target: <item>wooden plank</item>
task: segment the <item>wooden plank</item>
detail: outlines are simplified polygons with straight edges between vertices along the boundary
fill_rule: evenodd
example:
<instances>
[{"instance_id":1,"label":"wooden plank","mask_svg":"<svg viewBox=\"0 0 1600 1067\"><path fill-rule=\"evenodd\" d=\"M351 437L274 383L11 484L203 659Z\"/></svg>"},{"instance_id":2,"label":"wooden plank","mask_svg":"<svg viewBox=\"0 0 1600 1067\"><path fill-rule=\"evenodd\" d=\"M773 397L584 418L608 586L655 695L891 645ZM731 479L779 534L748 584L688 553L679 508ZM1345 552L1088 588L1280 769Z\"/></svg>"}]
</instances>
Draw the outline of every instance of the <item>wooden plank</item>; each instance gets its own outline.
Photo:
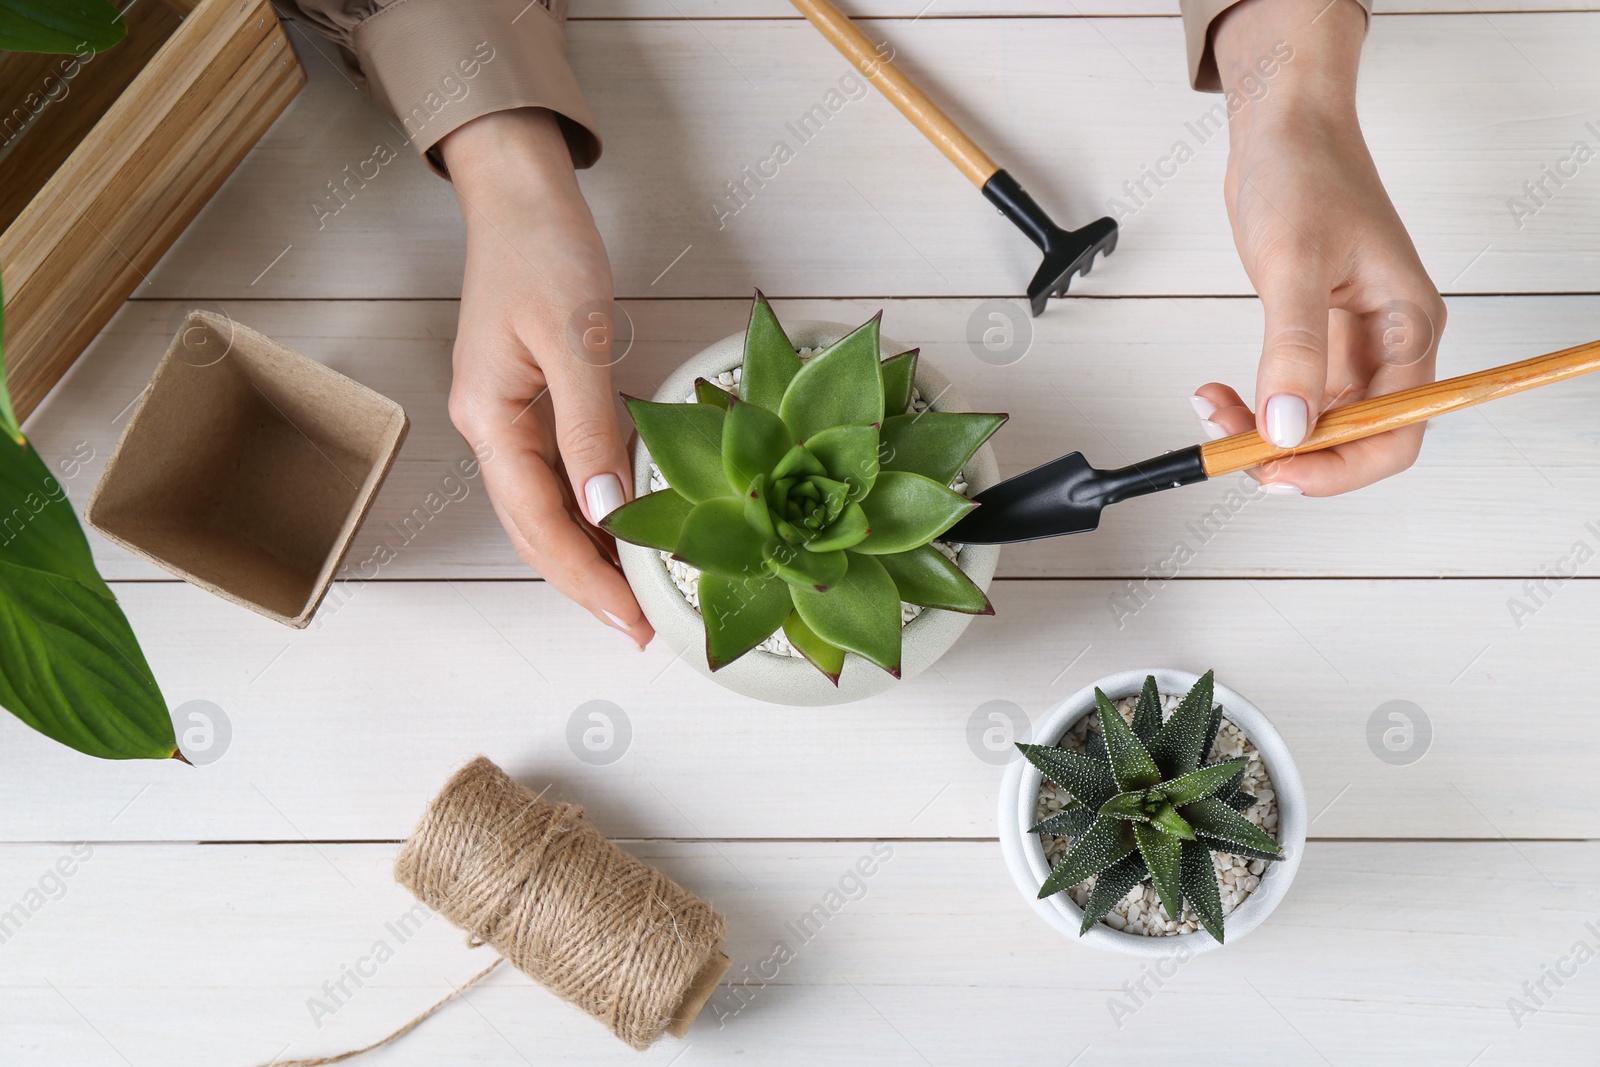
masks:
<instances>
[{"instance_id":1,"label":"wooden plank","mask_svg":"<svg viewBox=\"0 0 1600 1067\"><path fill-rule=\"evenodd\" d=\"M1139 576L1169 572L1180 541L1193 549L1178 567L1186 577L1319 575L1396 576L1539 575L1568 554L1591 521L1600 522L1600 431L1594 423L1600 378L1565 383L1436 421L1416 469L1357 494L1333 500L1264 498L1241 475L1112 507L1095 535L1009 547L1000 573L1011 576ZM470 455L445 413L455 302L139 302L128 303L28 427L35 442L81 506L126 424L128 413L189 306L221 311L374 387L405 405L414 424L400 458L350 556L351 575L384 544L402 547L381 578L524 578L530 573L512 552L477 480L459 478L456 464ZM1198 441L1201 433L1186 398L1196 385L1216 377L1251 391L1261 332L1254 300L1076 300L1040 320L1024 358L1000 367L977 357L1011 359L965 341L972 326L989 327L980 300L781 301L782 315L858 322L884 306L886 331L944 368L974 408L1010 412L1013 420L995 438L1003 472L1017 473L1077 447L1104 467L1131 462ZM1456 374L1591 340L1600 332L1600 297L1453 298L1440 373ZM647 396L672 367L705 344L744 327L746 300L625 302L637 338L616 372L616 387ZM146 579L166 575L94 536L97 557L109 577ZM455 498L435 515L423 507L431 492Z\"/></svg>"},{"instance_id":2,"label":"wooden plank","mask_svg":"<svg viewBox=\"0 0 1600 1067\"><path fill-rule=\"evenodd\" d=\"M965 1063L1163 1063L1247 1041L1275 1063L1462 1064L1490 1067L1589 1062L1600 992L1574 946L1600 947L1592 885L1600 872L1600 843L1334 843L1312 846L1287 899L1259 931L1222 951L1158 966L1069 944L1028 913L991 843L892 842L635 844L631 849L709 899L728 915L732 973L687 1037L638 1054L516 972L499 973L392 1047L367 1057L374 1064L461 1063L670 1064ZM326 1054L369 1042L459 985L493 958L462 946L462 935L391 882L394 846L321 844L313 847L96 845L81 863L62 845L0 848L0 902L22 901L64 856L75 870L7 942L0 980L0 1055L9 1066L157 1064L186 1067ZM1550 996L1517 1026L1507 1001L1541 978ZM825 918L804 941L793 926L820 905ZM358 967L366 974L331 997L322 987ZM1544 976L1559 966L1569 974L1559 985ZM873 874L848 877L863 858ZM314 1019L313 999L335 1009Z\"/></svg>"},{"instance_id":3,"label":"wooden plank","mask_svg":"<svg viewBox=\"0 0 1600 1067\"><path fill-rule=\"evenodd\" d=\"M571 51L607 141L607 156L584 177L624 296L739 296L758 283L772 295L1018 295L1038 263L1035 249L986 206L956 172L875 93L848 103L803 145L787 126L823 98L850 69L808 25L793 19L579 22L571 28ZM1184 141L1196 154L1125 220L1120 250L1072 291L1098 295L1247 293L1220 200L1226 138L1192 132L1220 99L1188 89L1177 19L930 19L869 24L894 42L905 67L1064 223L1087 222ZM1600 14L1386 17L1369 41L1363 71L1362 118L1379 167L1437 285L1456 293L1594 291L1600 255L1583 237L1600 207L1600 183L1582 169L1519 227L1507 203L1593 134L1575 101L1595 98L1600 76L1589 50ZM462 277L462 229L452 192L422 167L398 131L345 81L331 48L295 32L313 79L304 101L276 127L153 275L148 296L455 297ZM326 184L370 158L380 144L399 154L341 206ZM782 139L795 155L759 188L740 169L762 165ZM734 181L746 181L747 204L729 219L712 206Z\"/></svg>"},{"instance_id":4,"label":"wooden plank","mask_svg":"<svg viewBox=\"0 0 1600 1067\"><path fill-rule=\"evenodd\" d=\"M1212 669L1271 716L1298 756L1318 837L1600 837L1600 781L1592 774L1594 694L1583 670L1600 635L1600 583L1572 579L1531 594L1522 580L1177 581L1136 590L1121 582L998 581L995 618L979 619L937 668L894 691L852 706L796 711L729 695L656 646L641 655L541 582L379 582L336 590L308 631L293 632L178 583L123 583L115 588L183 731L205 728L183 705L208 700L232 726L210 766L93 763L0 716L7 771L0 779L0 840L313 840L401 838L449 771L479 752L589 805L612 833L633 837L990 837L1001 768L981 742L989 701L1009 701L1032 720L1092 680L1135 666ZM1394 765L1368 743L1370 723L1388 730L1390 701L1412 704L1414 763ZM611 763L597 764L582 742L595 699L612 703Z\"/></svg>"}]
</instances>

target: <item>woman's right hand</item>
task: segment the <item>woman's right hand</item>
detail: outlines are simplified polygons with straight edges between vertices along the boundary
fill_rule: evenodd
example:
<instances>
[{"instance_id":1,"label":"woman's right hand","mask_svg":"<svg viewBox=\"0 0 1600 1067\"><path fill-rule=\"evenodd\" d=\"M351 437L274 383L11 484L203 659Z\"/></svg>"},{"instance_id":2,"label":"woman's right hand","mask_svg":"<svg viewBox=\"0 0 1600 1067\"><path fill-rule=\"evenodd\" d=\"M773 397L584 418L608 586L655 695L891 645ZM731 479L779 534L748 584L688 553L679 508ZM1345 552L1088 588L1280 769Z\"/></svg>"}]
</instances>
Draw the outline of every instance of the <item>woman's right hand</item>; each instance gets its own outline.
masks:
<instances>
[{"instance_id":1,"label":"woman's right hand","mask_svg":"<svg viewBox=\"0 0 1600 1067\"><path fill-rule=\"evenodd\" d=\"M539 108L490 113L461 126L440 143L467 222L467 255L449 406L453 423L483 460L484 479L493 507L518 555L549 583L642 649L655 634L615 561L615 544L595 524L631 497L632 471L615 410L611 377L612 276L603 243L578 186L568 149L554 114Z\"/></svg>"}]
</instances>

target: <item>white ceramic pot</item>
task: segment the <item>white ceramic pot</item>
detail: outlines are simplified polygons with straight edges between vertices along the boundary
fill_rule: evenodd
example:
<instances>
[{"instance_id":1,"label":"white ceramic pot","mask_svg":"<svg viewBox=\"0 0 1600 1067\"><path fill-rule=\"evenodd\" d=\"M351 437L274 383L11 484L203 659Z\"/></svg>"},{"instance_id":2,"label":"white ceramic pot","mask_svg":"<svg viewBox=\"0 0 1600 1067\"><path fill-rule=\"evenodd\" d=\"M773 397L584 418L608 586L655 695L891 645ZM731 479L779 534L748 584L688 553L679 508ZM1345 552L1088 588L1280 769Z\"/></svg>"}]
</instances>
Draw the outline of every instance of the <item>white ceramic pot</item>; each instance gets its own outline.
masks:
<instances>
[{"instance_id":1,"label":"white ceramic pot","mask_svg":"<svg viewBox=\"0 0 1600 1067\"><path fill-rule=\"evenodd\" d=\"M1166 957L1180 952L1199 953L1221 947L1205 930L1163 937L1126 933L1100 922L1079 937L1083 912L1065 891L1040 900L1036 894L1051 870L1038 835L1027 832L1035 823L1042 772L1020 756L1006 766L999 798L999 837L1006 864L1019 890L1038 916L1071 939L1096 948L1144 957ZM1284 740L1261 711L1234 690L1217 683L1213 699L1223 707L1224 716L1248 737L1262 757L1276 794L1279 820L1276 834L1286 858L1267 864L1258 887L1223 921L1227 945L1232 945L1262 923L1284 897L1297 871L1304 848L1307 823L1305 794L1299 771ZM1035 743L1055 745L1079 719L1095 710L1094 689L1098 686L1112 701L1140 695L1146 676L1154 675L1161 694L1185 695L1200 676L1170 669L1126 671L1101 680L1077 692L1051 709L1032 733Z\"/></svg>"},{"instance_id":2,"label":"white ceramic pot","mask_svg":"<svg viewBox=\"0 0 1600 1067\"><path fill-rule=\"evenodd\" d=\"M888 673L852 654L847 654L837 688L807 661L754 650L713 674L706 659L702 617L682 596L657 550L618 542L623 569L643 611L661 639L701 673L732 690L757 699L787 705L817 706L851 702L876 694L897 684ZM922 672L954 644L974 616L944 610L926 609L903 629L902 680L908 680ZM724 338L685 362L665 380L652 399L658 402L683 402L692 395L696 378L712 378L743 363L743 332ZM848 334L854 327L832 322L807 320L784 324L787 335L797 347L819 349ZM922 397L938 397L937 410L966 411L947 379L920 357L914 383ZM972 581L987 592L999 557L999 546L973 545L962 547L957 563ZM998 466L990 446L983 445L965 467L969 496L998 481ZM634 448L635 497L649 493L650 455L641 440ZM887 338L881 340L882 355L890 356L906 349Z\"/></svg>"}]
</instances>

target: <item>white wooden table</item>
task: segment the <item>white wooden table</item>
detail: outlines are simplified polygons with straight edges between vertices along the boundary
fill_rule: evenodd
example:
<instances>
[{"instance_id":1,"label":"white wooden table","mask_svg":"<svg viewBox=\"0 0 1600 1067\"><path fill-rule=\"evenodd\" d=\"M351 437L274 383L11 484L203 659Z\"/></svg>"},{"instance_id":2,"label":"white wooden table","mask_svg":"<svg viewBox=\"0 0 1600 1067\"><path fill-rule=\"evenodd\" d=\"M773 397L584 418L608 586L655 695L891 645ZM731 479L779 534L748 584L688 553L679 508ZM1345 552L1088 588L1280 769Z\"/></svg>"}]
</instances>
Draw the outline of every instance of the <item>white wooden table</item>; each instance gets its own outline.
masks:
<instances>
[{"instance_id":1,"label":"white wooden table","mask_svg":"<svg viewBox=\"0 0 1600 1067\"><path fill-rule=\"evenodd\" d=\"M331 49L294 32L312 83L29 423L46 459L94 453L67 489L81 506L184 309L214 306L403 402L414 429L351 558L387 539L399 556L374 583L341 583L309 631L294 632L222 603L98 541L95 546L172 705L208 700L224 711L232 736L210 766L96 763L0 719L0 957L0 1064L219 1066L338 1051L383 1034L485 964L438 918L401 944L390 929L413 905L390 878L393 852L449 772L478 752L588 808L599 827L714 902L729 918L735 982L784 939L798 951L774 980L721 991L689 1037L638 1055L516 973L500 973L370 1064L1136 1064L1177 1056L1206 1063L1515 1065L1596 1063L1600 961L1572 967L1574 945L1600 949L1600 731L1593 675L1600 616L1596 563L1570 564L1600 548L1600 380L1579 381L1439 421L1415 470L1351 498L1255 500L1203 541L1191 529L1232 483L1192 488L1116 508L1098 535L1008 549L993 591L998 616L978 621L939 668L881 699L820 711L754 706L704 681L661 647L635 654L518 565L476 484L402 547L394 528L467 452L444 411L464 238L454 199L330 63ZM1039 321L1026 358L1001 368L977 360L964 336L982 300L1017 297L1038 257L875 93L850 103L720 230L710 201L850 69L780 0L577 0L571 47L609 148L585 179L638 340L618 368L618 387L647 392L683 356L739 328L753 284L776 296L781 314L855 321L885 307L885 331L936 359L978 407L1013 413L996 446L1008 473L1081 446L1102 462L1137 459L1196 439L1188 392L1210 378L1252 383L1261 316L1231 246L1220 195L1226 139L1211 141L1125 225L1120 250ZM1216 671L1270 714L1298 755L1314 816L1304 866L1285 905L1249 940L1185 964L1130 1013L1111 1010L1143 966L1061 939L1033 917L1007 878L993 836L998 767L968 742L979 705L1010 700L1035 721L1064 695L1116 669L1163 665ZM1600 5L1566 0L1412 1L1374 21L1363 68L1362 111L1379 168L1451 310L1440 370L1449 375L1600 336L1600 162L1590 162L1519 229L1505 203L1600 121ZM904 61L1062 221L1085 221L1216 101L1189 91L1170 0L937 0L855 0ZM1368 747L1368 719L1394 699L1422 708L1433 732L1422 758L1397 766ZM613 763L581 759L566 737L578 706L600 698L623 709L632 737ZM893 858L803 947L789 931L877 841ZM318 229L325 186L383 142L401 155ZM318 1021L312 1003L349 968L370 973ZM1194 556L1163 582L1180 541Z\"/></svg>"}]
</instances>

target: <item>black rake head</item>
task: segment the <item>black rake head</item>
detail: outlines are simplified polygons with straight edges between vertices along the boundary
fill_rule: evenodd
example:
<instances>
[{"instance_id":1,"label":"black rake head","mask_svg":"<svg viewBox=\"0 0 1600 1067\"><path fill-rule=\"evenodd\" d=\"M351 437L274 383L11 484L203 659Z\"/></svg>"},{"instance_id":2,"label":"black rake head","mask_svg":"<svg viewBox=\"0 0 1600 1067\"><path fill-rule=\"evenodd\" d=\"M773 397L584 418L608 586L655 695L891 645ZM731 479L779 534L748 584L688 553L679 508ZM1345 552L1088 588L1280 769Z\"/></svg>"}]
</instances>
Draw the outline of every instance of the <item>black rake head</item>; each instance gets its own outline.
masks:
<instances>
[{"instance_id":1,"label":"black rake head","mask_svg":"<svg viewBox=\"0 0 1600 1067\"><path fill-rule=\"evenodd\" d=\"M1032 314L1036 317L1042 314L1050 297L1066 295L1073 275L1087 275L1092 268L1096 254L1110 254L1116 247L1119 227L1112 217L1102 217L1077 230L1066 230L1055 224L1050 218L1005 169L995 171L982 188L984 195L1043 251L1044 258L1027 289Z\"/></svg>"},{"instance_id":2,"label":"black rake head","mask_svg":"<svg viewBox=\"0 0 1600 1067\"><path fill-rule=\"evenodd\" d=\"M1027 289L1033 316L1037 317L1043 313L1051 296L1062 296L1067 293L1073 275L1086 275L1092 270L1096 254L1109 255L1117 247L1118 225L1111 217L1103 217L1077 230L1065 231L1051 224L1043 248L1045 257Z\"/></svg>"}]
</instances>

